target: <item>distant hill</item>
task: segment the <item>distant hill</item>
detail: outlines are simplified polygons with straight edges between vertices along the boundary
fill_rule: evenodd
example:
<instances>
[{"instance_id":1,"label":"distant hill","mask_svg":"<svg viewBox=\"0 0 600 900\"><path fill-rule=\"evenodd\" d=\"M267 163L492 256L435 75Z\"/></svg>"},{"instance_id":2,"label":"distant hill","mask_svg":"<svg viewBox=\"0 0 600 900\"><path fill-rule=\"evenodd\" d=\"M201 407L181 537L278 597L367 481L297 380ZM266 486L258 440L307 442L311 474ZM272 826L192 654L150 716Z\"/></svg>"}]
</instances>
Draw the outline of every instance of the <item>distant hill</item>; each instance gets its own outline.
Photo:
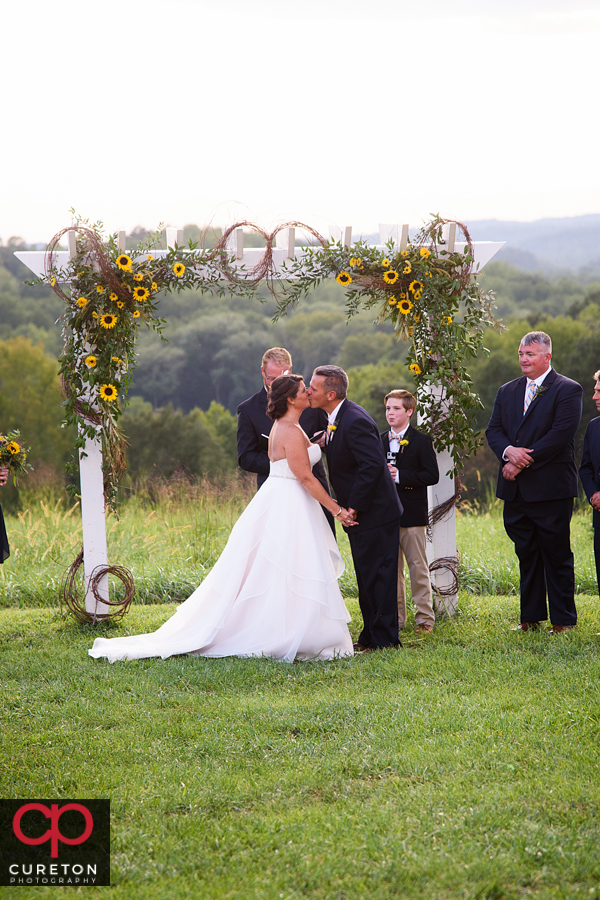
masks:
<instances>
[{"instance_id":1,"label":"distant hill","mask_svg":"<svg viewBox=\"0 0 600 900\"><path fill-rule=\"evenodd\" d=\"M488 241L505 241L506 245L493 260L507 262L520 269L527 271L543 271L549 273L566 269L578 271L584 282L600 278L600 213L566 218L547 218L528 222L506 221L494 219L465 222L473 240ZM379 234L365 236L368 242L379 243ZM410 231L416 233L417 228Z\"/></svg>"},{"instance_id":2,"label":"distant hill","mask_svg":"<svg viewBox=\"0 0 600 900\"><path fill-rule=\"evenodd\" d=\"M600 266L600 214L591 214L567 218L549 218L528 222L485 220L466 222L472 238L478 240L507 241L506 245L494 259L509 262L519 268L532 271L537 269L548 270L565 268L576 269Z\"/></svg>"}]
</instances>

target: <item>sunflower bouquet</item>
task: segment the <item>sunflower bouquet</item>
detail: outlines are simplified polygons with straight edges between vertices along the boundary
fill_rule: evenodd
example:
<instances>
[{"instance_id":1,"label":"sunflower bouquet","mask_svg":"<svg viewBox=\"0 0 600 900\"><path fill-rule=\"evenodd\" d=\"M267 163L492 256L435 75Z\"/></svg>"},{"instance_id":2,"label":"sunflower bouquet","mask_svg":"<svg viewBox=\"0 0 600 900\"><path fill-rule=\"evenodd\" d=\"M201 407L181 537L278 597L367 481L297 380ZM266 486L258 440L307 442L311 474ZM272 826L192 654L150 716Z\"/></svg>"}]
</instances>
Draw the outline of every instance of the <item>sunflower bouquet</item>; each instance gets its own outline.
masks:
<instances>
[{"instance_id":1,"label":"sunflower bouquet","mask_svg":"<svg viewBox=\"0 0 600 900\"><path fill-rule=\"evenodd\" d=\"M0 468L7 468L12 472L14 484L16 484L19 476L26 474L28 470L32 470L32 466L27 461L27 456L30 448L25 446L19 439L20 435L19 430L14 430L0 435Z\"/></svg>"}]
</instances>

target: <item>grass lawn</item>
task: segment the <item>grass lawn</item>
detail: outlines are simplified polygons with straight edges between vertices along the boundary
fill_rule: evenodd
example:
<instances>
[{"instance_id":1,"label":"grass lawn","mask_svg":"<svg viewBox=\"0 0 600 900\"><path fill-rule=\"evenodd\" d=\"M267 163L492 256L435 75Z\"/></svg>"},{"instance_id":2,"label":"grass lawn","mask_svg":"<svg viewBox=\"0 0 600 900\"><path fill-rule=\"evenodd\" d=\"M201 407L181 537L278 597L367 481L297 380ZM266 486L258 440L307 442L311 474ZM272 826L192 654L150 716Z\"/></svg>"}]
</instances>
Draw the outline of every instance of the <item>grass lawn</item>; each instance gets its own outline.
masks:
<instances>
[{"instance_id":1,"label":"grass lawn","mask_svg":"<svg viewBox=\"0 0 600 900\"><path fill-rule=\"evenodd\" d=\"M430 637L407 636L404 650L363 655L347 661L288 665L267 660L177 658L110 664L89 659L86 652L97 633L119 634L154 629L172 613L172 605L138 605L118 626L80 627L48 608L0 610L3 716L0 753L1 797L112 799L112 888L86 888L86 896L104 893L116 898L355 898L429 898L433 899L600 898L599 741L600 612L597 596L579 595L580 629L558 636L510 632L518 617L516 597L461 594L458 619L441 622ZM64 896L63 888L0 888L6 897ZM355 632L360 622L355 600L349 600Z\"/></svg>"}]
</instances>

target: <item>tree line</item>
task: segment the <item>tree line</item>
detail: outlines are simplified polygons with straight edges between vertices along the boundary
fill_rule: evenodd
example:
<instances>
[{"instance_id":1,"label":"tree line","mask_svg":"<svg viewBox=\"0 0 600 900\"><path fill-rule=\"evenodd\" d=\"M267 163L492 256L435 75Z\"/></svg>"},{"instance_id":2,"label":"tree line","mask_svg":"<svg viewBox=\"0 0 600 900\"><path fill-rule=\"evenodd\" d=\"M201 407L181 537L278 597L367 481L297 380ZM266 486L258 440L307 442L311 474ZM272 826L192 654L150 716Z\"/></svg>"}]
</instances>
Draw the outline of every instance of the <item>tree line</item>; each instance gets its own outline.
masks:
<instances>
[{"instance_id":1,"label":"tree line","mask_svg":"<svg viewBox=\"0 0 600 900\"><path fill-rule=\"evenodd\" d=\"M180 466L192 474L215 474L236 469L235 412L237 404L260 388L261 355L268 346L285 345L293 355L294 369L308 378L316 365L326 362L342 365L350 374L350 397L365 406L384 430L383 397L393 387L413 388L412 378L404 363L406 347L395 340L389 326L374 326L370 312L346 320L342 287L330 281L320 286L296 311L274 324L275 302L266 289L257 301L213 297L192 292L162 296L159 313L166 319L165 342L151 332L141 334L130 404L122 420L128 443L128 483L156 471L168 476ZM55 323L62 313L62 302L47 287L26 285L27 271L12 253L27 246L13 238L0 248L0 430L18 426L32 447L32 463L37 467L29 485L54 477L59 480L74 437L60 427L62 401L55 364L61 347L60 330ZM487 343L490 353L474 360L469 373L485 407L478 418L478 428L486 427L498 386L518 375L517 349L520 336L527 330L541 329L553 336L555 368L584 385L584 418L577 440L581 442L585 424L597 413L591 401L591 376L600 364L600 283L581 284L575 277L563 275L554 279L539 273L525 272L505 263L490 263L479 277L486 290L495 290L498 312L509 329L501 334L489 333ZM484 450L466 465L467 497L481 493L496 472L496 461ZM4 490L3 502L17 503L17 493ZM200 236L196 226L186 226L187 237ZM206 244L215 243L216 233L203 236ZM134 244L143 235L138 229L129 239ZM248 242L259 243L259 238L247 236Z\"/></svg>"}]
</instances>

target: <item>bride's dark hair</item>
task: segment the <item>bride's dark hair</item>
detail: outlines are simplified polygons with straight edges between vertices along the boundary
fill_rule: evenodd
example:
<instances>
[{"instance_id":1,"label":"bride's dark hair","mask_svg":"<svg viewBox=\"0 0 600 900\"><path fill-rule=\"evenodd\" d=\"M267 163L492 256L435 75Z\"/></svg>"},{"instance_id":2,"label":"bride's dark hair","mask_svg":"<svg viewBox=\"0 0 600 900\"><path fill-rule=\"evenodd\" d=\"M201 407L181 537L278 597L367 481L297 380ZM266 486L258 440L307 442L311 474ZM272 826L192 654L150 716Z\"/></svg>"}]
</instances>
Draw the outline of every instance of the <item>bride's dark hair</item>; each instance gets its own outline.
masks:
<instances>
[{"instance_id":1,"label":"bride's dark hair","mask_svg":"<svg viewBox=\"0 0 600 900\"><path fill-rule=\"evenodd\" d=\"M279 375L272 383L270 389L267 410L267 414L271 419L276 420L282 417L287 412L288 406L287 402L288 398L295 398L298 392L300 383L303 382L303 376L295 374Z\"/></svg>"}]
</instances>

